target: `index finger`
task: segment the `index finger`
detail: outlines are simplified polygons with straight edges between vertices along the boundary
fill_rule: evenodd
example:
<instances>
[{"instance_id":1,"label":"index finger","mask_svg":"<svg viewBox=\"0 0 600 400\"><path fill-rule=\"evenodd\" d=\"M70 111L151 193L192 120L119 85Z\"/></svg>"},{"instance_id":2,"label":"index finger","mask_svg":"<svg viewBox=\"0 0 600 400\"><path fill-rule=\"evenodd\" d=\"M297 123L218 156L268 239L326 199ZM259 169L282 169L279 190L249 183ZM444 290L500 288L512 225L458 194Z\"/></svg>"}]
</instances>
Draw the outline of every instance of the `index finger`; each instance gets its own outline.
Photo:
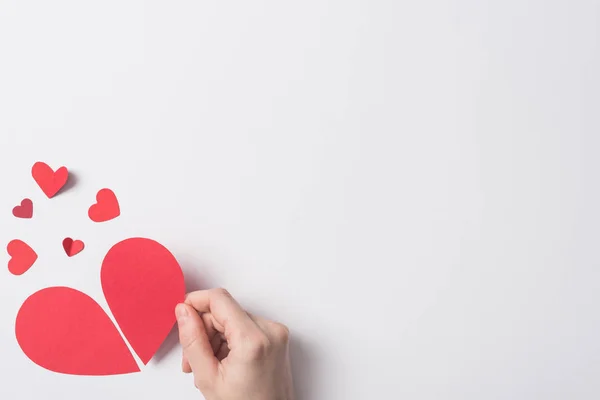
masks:
<instances>
[{"instance_id":1,"label":"index finger","mask_svg":"<svg viewBox=\"0 0 600 400\"><path fill-rule=\"evenodd\" d=\"M200 313L210 313L218 324L224 328L224 335L229 342L231 336L241 335L246 336L253 329L258 329L252 320L227 290L220 288L218 289L201 290L190 293L186 296L185 302L193 307Z\"/></svg>"}]
</instances>

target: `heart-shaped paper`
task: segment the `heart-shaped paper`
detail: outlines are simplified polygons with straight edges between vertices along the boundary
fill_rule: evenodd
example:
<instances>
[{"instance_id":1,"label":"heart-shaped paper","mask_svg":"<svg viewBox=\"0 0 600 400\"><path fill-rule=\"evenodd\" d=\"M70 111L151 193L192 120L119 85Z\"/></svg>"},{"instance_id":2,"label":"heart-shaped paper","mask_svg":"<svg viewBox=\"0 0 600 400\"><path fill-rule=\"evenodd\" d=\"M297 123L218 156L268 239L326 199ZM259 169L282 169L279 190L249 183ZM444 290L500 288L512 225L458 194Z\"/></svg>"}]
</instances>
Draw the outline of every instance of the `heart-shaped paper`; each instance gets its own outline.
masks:
<instances>
[{"instance_id":1,"label":"heart-shaped paper","mask_svg":"<svg viewBox=\"0 0 600 400\"><path fill-rule=\"evenodd\" d=\"M27 219L32 218L33 214L33 203L31 199L26 198L21 201L20 205L18 205L14 207L12 212L15 217Z\"/></svg>"},{"instance_id":2,"label":"heart-shaped paper","mask_svg":"<svg viewBox=\"0 0 600 400\"><path fill-rule=\"evenodd\" d=\"M176 321L174 311L176 305L184 301L185 285L182 271L175 257L162 245L152 240L143 238L132 238L123 241L112 247L104 258L101 271L101 281L104 294L110 308L123 333L144 364L148 363L169 333Z\"/></svg>"},{"instance_id":3,"label":"heart-shaped paper","mask_svg":"<svg viewBox=\"0 0 600 400\"><path fill-rule=\"evenodd\" d=\"M71 238L65 238L63 241L63 247L66 253L69 257L71 257L81 252L84 248L84 242L80 240L74 240Z\"/></svg>"},{"instance_id":4,"label":"heart-shaped paper","mask_svg":"<svg viewBox=\"0 0 600 400\"><path fill-rule=\"evenodd\" d=\"M15 275L21 275L27 271L34 264L38 257L35 251L27 244L21 240L15 239L10 242L7 246L7 251L11 258L8 263L8 268L11 273Z\"/></svg>"},{"instance_id":5,"label":"heart-shaped paper","mask_svg":"<svg viewBox=\"0 0 600 400\"><path fill-rule=\"evenodd\" d=\"M18 342L24 353L36 364L51 371L67 374L84 375L112 375L139 372L137 364L115 326L99 304L82 292L66 287L49 287L36 292L25 301L18 312L15 329Z\"/></svg>"},{"instance_id":6,"label":"heart-shaped paper","mask_svg":"<svg viewBox=\"0 0 600 400\"><path fill-rule=\"evenodd\" d=\"M120 207L116 196L112 190L108 189L101 189L96 196L97 203L91 206L88 211L88 214L91 220L95 222L104 222L115 218L120 215Z\"/></svg>"},{"instance_id":7,"label":"heart-shaped paper","mask_svg":"<svg viewBox=\"0 0 600 400\"><path fill-rule=\"evenodd\" d=\"M104 311L92 298L71 288L60 287L43 289L30 297L22 306L17 316L16 331L17 339L23 351L33 362L52 371L78 375L111 375L135 372L139 370L118 332ZM175 323L174 307L184 300L185 286L181 269L175 258L165 247L150 239L132 238L121 242L112 247L106 255L101 268L101 278L103 291L112 313L123 333L145 365L156 352Z\"/></svg>"},{"instance_id":8,"label":"heart-shaped paper","mask_svg":"<svg viewBox=\"0 0 600 400\"><path fill-rule=\"evenodd\" d=\"M66 167L60 167L56 172L44 162L36 162L32 168L32 176L42 190L49 199L55 196L66 183L68 179L68 171Z\"/></svg>"}]
</instances>

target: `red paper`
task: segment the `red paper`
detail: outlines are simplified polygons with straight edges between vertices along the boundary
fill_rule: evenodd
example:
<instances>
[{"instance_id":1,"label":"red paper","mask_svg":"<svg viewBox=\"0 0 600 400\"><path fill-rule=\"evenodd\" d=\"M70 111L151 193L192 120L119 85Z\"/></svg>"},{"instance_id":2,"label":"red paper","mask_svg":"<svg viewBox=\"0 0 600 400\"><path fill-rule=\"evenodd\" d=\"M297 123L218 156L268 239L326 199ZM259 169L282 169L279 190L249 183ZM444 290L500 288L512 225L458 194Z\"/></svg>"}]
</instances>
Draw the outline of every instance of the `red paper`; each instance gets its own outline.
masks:
<instances>
[{"instance_id":1,"label":"red paper","mask_svg":"<svg viewBox=\"0 0 600 400\"><path fill-rule=\"evenodd\" d=\"M109 306L123 333L144 364L149 362L171 330L175 322L174 310L176 305L184 300L185 288L183 273L175 257L162 245L150 239L132 238L121 242L112 247L106 255L101 268L101 279L103 291Z\"/></svg>"},{"instance_id":2,"label":"red paper","mask_svg":"<svg viewBox=\"0 0 600 400\"><path fill-rule=\"evenodd\" d=\"M66 287L49 287L36 292L25 301L18 312L15 331L18 342L24 353L36 364L51 371L67 374L82 375L112 375L139 372L139 368L115 326L99 304L82 292Z\"/></svg>"},{"instance_id":3,"label":"red paper","mask_svg":"<svg viewBox=\"0 0 600 400\"><path fill-rule=\"evenodd\" d=\"M31 199L26 198L21 201L20 205L18 205L14 207L12 212L15 217L27 219L32 218L33 214L33 203Z\"/></svg>"},{"instance_id":4,"label":"red paper","mask_svg":"<svg viewBox=\"0 0 600 400\"><path fill-rule=\"evenodd\" d=\"M59 192L62 187L66 184L68 177L68 171L66 167L61 167L55 172L46 164L42 162L36 162L32 168L32 176L42 190L48 198L51 198Z\"/></svg>"},{"instance_id":5,"label":"red paper","mask_svg":"<svg viewBox=\"0 0 600 400\"><path fill-rule=\"evenodd\" d=\"M27 271L34 264L38 257L35 251L31 247L21 240L16 239L8 243L7 251L11 258L8 263L8 268L11 273L15 275L21 275Z\"/></svg>"},{"instance_id":6,"label":"red paper","mask_svg":"<svg viewBox=\"0 0 600 400\"><path fill-rule=\"evenodd\" d=\"M74 240L71 238L65 238L63 241L63 247L66 253L69 257L71 257L81 252L84 248L84 244L85 243L80 240Z\"/></svg>"},{"instance_id":7,"label":"red paper","mask_svg":"<svg viewBox=\"0 0 600 400\"><path fill-rule=\"evenodd\" d=\"M108 189L103 189L98 192L96 197L97 203L93 205L89 208L88 214L91 220L95 222L104 222L115 218L120 215L120 207L116 196L112 190Z\"/></svg>"}]
</instances>

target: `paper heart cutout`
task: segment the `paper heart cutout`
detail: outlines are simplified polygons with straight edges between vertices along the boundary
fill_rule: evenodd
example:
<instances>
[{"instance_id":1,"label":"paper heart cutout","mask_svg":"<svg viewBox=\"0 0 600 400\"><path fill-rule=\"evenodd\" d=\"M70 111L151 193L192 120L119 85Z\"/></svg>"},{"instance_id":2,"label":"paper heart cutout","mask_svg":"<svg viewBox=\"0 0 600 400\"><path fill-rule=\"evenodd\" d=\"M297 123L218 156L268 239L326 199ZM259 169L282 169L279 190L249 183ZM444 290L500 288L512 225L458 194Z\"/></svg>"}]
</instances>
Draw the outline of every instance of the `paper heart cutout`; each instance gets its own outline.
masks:
<instances>
[{"instance_id":1,"label":"paper heart cutout","mask_svg":"<svg viewBox=\"0 0 600 400\"><path fill-rule=\"evenodd\" d=\"M68 171L66 167L60 167L56 172L44 162L36 162L32 168L32 176L36 182L48 198L51 198L59 192L61 188L65 185L68 179Z\"/></svg>"},{"instance_id":2,"label":"paper heart cutout","mask_svg":"<svg viewBox=\"0 0 600 400\"><path fill-rule=\"evenodd\" d=\"M97 203L91 206L88 211L89 218L95 222L104 222L115 218L120 215L120 207L116 196L112 190L104 188L99 191L96 196Z\"/></svg>"},{"instance_id":3,"label":"paper heart cutout","mask_svg":"<svg viewBox=\"0 0 600 400\"><path fill-rule=\"evenodd\" d=\"M123 241L112 247L104 258L101 270L101 280L103 292L114 317L126 338L144 364L148 363L169 333L176 321L174 311L176 305L185 299L185 286L183 273L177 261L170 251L156 241L143 238L132 238Z\"/></svg>"},{"instance_id":4,"label":"paper heart cutout","mask_svg":"<svg viewBox=\"0 0 600 400\"><path fill-rule=\"evenodd\" d=\"M63 247L66 253L69 257L71 257L79 253L83 250L85 246L83 241L79 240L74 240L71 238L65 238L63 241Z\"/></svg>"},{"instance_id":5,"label":"paper heart cutout","mask_svg":"<svg viewBox=\"0 0 600 400\"><path fill-rule=\"evenodd\" d=\"M10 242L7 246L7 251L11 258L8 263L8 268L11 273L15 275L21 275L31 268L39 256L37 254L28 244L20 240L16 239Z\"/></svg>"},{"instance_id":6,"label":"paper heart cutout","mask_svg":"<svg viewBox=\"0 0 600 400\"><path fill-rule=\"evenodd\" d=\"M64 287L54 287L41 290L25 301L18 313L16 325L17 340L24 353L37 365L55 372L78 375L111 375L138 372L138 367L120 335L102 308L90 297L76 290ZM145 364L153 357L175 323L174 307L184 300L185 286L182 271L174 256L164 247L151 239L131 238L118 243L108 251L101 268L101 281L104 294L115 319L131 346Z\"/></svg>"},{"instance_id":7,"label":"paper heart cutout","mask_svg":"<svg viewBox=\"0 0 600 400\"><path fill-rule=\"evenodd\" d=\"M22 350L35 364L54 372L79 375L113 375L140 372L138 366L124 341L115 326L100 305L90 297L83 293L69 287L49 287L36 292L25 301L18 312L15 329L17 340Z\"/></svg>"},{"instance_id":8,"label":"paper heart cutout","mask_svg":"<svg viewBox=\"0 0 600 400\"><path fill-rule=\"evenodd\" d=\"M21 201L20 205L15 206L12 211L13 215L18 218L22 218L27 219L32 218L33 214L33 204L32 200L26 198Z\"/></svg>"}]
</instances>

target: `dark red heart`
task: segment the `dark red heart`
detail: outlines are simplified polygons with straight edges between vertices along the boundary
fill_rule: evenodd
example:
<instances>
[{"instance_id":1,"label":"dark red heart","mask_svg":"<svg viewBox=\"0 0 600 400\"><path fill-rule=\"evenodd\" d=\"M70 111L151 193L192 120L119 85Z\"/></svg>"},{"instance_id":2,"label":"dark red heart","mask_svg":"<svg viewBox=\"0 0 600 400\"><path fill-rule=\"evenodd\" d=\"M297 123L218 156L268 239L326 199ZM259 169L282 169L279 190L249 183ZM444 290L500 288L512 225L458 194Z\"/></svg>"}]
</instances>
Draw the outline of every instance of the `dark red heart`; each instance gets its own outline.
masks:
<instances>
[{"instance_id":1,"label":"dark red heart","mask_svg":"<svg viewBox=\"0 0 600 400\"><path fill-rule=\"evenodd\" d=\"M65 185L68 179L68 171L66 167L60 167L56 172L44 162L36 162L32 168L32 176L42 190L48 198L51 198L59 192L61 188Z\"/></svg>"},{"instance_id":2,"label":"dark red heart","mask_svg":"<svg viewBox=\"0 0 600 400\"><path fill-rule=\"evenodd\" d=\"M17 316L16 329L17 340L25 354L35 363L52 371L78 375L110 375L137 372L138 368L110 319L98 304L86 295L71 288L59 287L44 289L32 295L22 306ZM133 238L121 242L112 247L106 255L101 268L101 280L103 291L111 311L123 333L145 365L156 352L175 323L174 307L184 300L185 287L182 270L174 257L163 245L149 239Z\"/></svg>"},{"instance_id":3,"label":"dark red heart","mask_svg":"<svg viewBox=\"0 0 600 400\"><path fill-rule=\"evenodd\" d=\"M38 257L35 251L27 244L20 240L17 239L10 241L7 247L7 251L11 258L8 263L8 268L11 273L15 275L21 275L31 268L32 265L34 264Z\"/></svg>"},{"instance_id":4,"label":"dark red heart","mask_svg":"<svg viewBox=\"0 0 600 400\"><path fill-rule=\"evenodd\" d=\"M71 238L65 238L63 241L63 247L66 253L69 257L71 257L79 253L83 250L85 246L83 241L79 240L74 240Z\"/></svg>"},{"instance_id":5,"label":"dark red heart","mask_svg":"<svg viewBox=\"0 0 600 400\"><path fill-rule=\"evenodd\" d=\"M13 215L18 218L22 218L27 219L32 218L33 214L33 204L32 200L26 198L21 201L20 205L15 206L12 211Z\"/></svg>"},{"instance_id":6,"label":"dark red heart","mask_svg":"<svg viewBox=\"0 0 600 400\"><path fill-rule=\"evenodd\" d=\"M95 222L104 222L115 218L120 215L120 207L116 196L112 190L108 189L103 189L98 192L96 197L97 203L93 205L89 208L88 214L91 220Z\"/></svg>"}]
</instances>

